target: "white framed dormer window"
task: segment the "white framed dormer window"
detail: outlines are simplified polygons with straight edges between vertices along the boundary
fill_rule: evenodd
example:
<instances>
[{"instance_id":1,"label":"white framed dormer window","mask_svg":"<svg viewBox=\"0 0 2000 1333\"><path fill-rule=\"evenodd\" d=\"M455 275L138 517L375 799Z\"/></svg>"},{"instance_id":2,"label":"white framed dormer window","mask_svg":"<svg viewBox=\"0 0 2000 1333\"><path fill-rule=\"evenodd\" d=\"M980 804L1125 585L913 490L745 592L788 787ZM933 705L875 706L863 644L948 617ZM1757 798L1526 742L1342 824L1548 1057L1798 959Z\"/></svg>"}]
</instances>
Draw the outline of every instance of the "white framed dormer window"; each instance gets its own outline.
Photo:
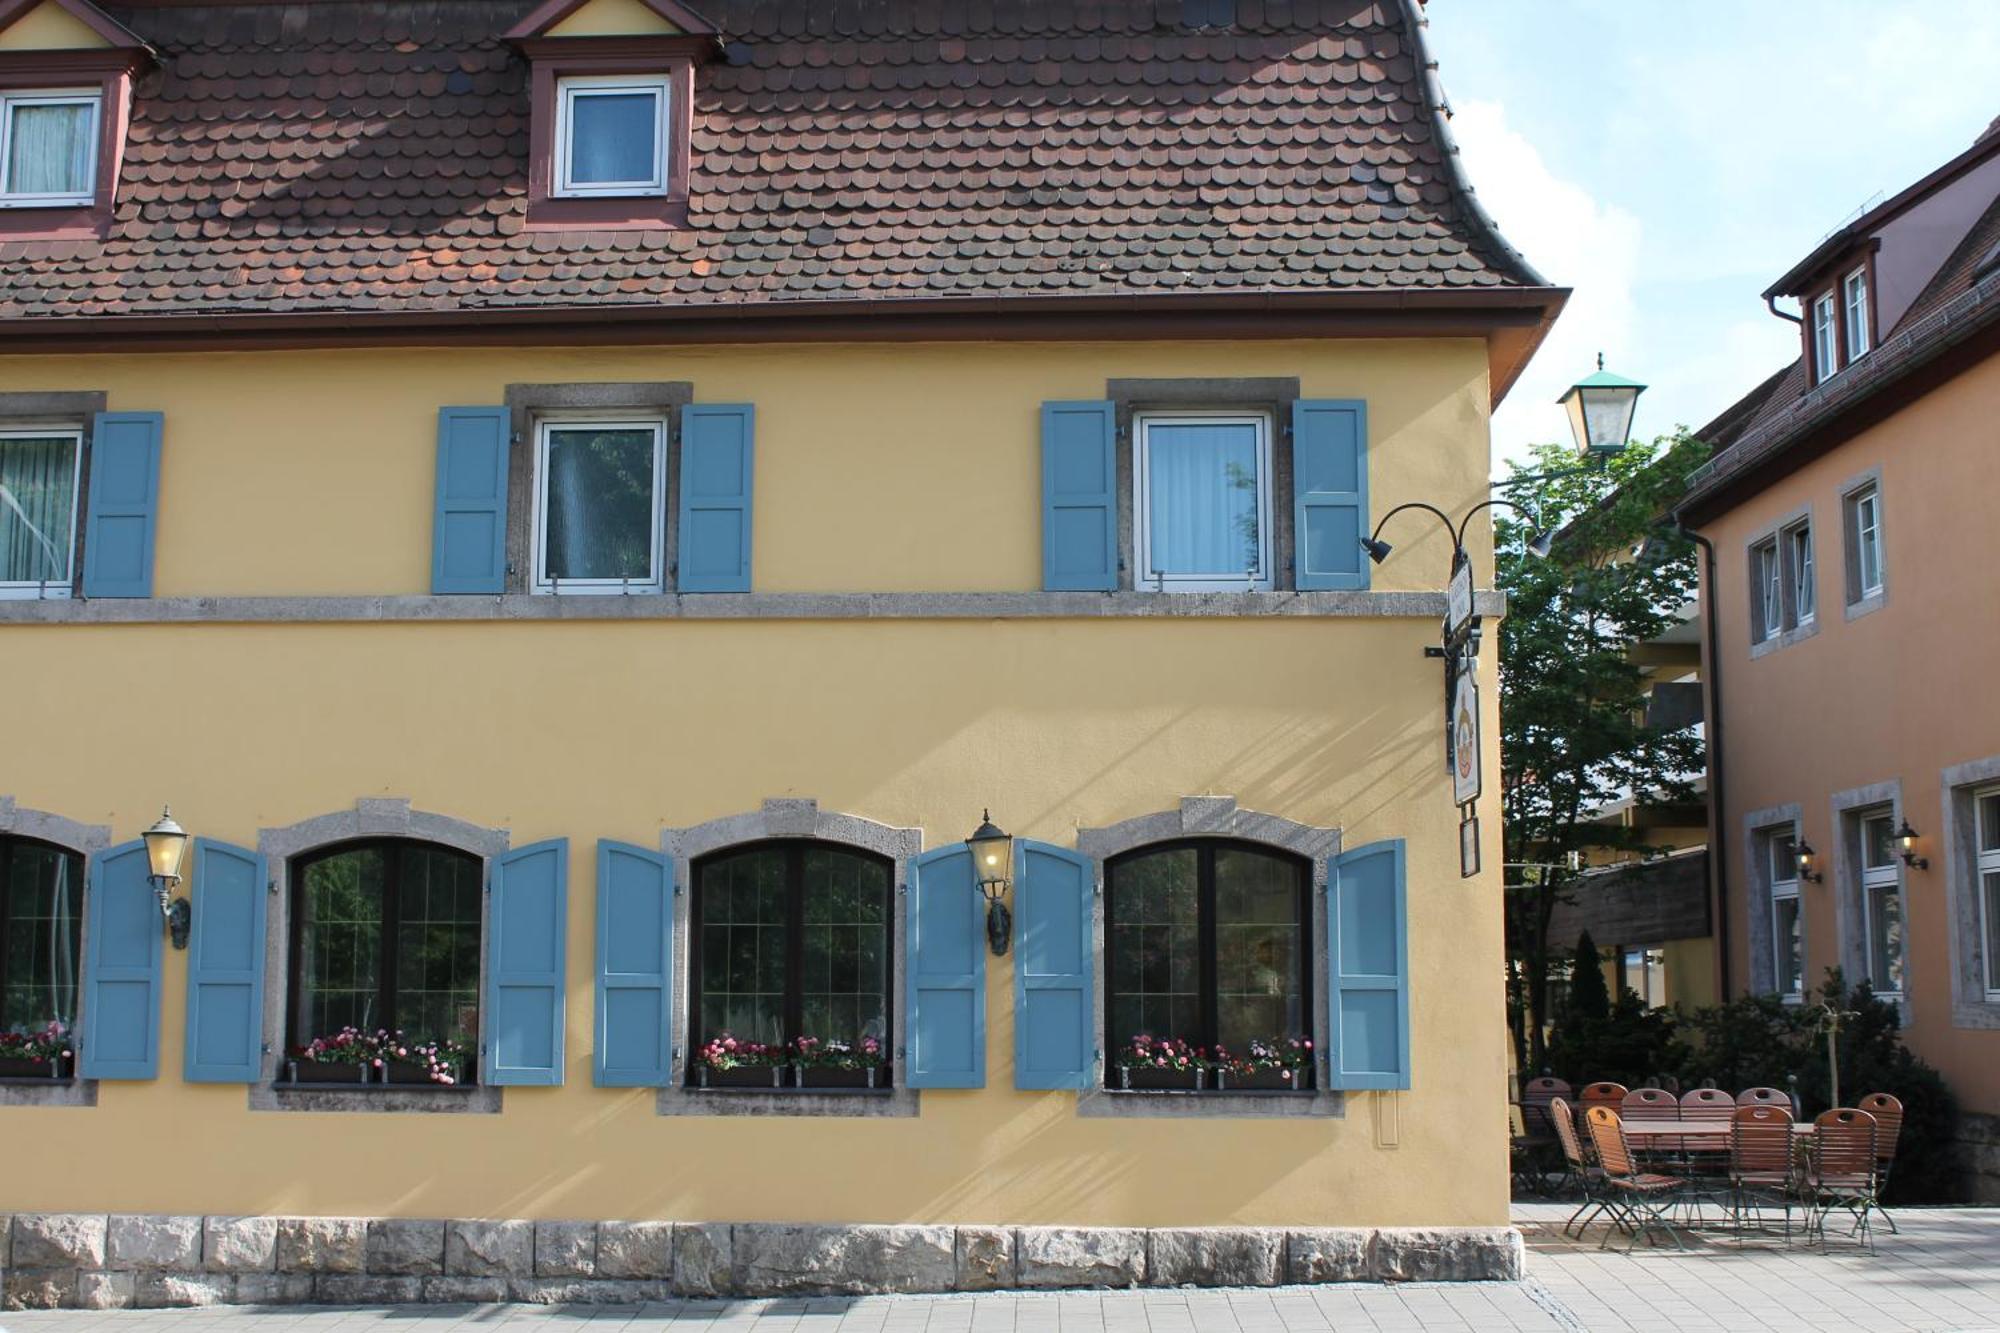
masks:
<instances>
[{"instance_id":1,"label":"white framed dormer window","mask_svg":"<svg viewBox=\"0 0 2000 1333\"><path fill-rule=\"evenodd\" d=\"M73 583L76 524L82 449L82 430L74 425L12 426L0 432L0 598L69 597Z\"/></svg>"},{"instance_id":2,"label":"white framed dormer window","mask_svg":"<svg viewBox=\"0 0 2000 1333\"><path fill-rule=\"evenodd\" d=\"M1838 371L1837 347L1838 317L1833 295L1829 291L1814 300L1811 311L1815 382L1824 382Z\"/></svg>"},{"instance_id":3,"label":"white framed dormer window","mask_svg":"<svg viewBox=\"0 0 2000 1333\"><path fill-rule=\"evenodd\" d=\"M95 88L0 91L0 207L19 208L88 205L94 200L102 93Z\"/></svg>"},{"instance_id":4,"label":"white framed dormer window","mask_svg":"<svg viewBox=\"0 0 2000 1333\"><path fill-rule=\"evenodd\" d=\"M2000 787L1988 787L1974 793L1977 829L1975 872L1978 884L1985 994L1988 1001L2000 1003Z\"/></svg>"},{"instance_id":5,"label":"white framed dormer window","mask_svg":"<svg viewBox=\"0 0 2000 1333\"><path fill-rule=\"evenodd\" d=\"M1787 825L1765 831L1763 838L1768 864L1772 921L1773 977L1777 993L1788 1002L1802 1000L1804 971L1803 924L1800 905L1795 826Z\"/></svg>"},{"instance_id":6,"label":"white framed dormer window","mask_svg":"<svg viewBox=\"0 0 2000 1333\"><path fill-rule=\"evenodd\" d=\"M1237 413L1142 413L1135 415L1135 585L1144 590L1171 591L1259 590L1271 588L1271 424L1265 415Z\"/></svg>"},{"instance_id":7,"label":"white framed dormer window","mask_svg":"<svg viewBox=\"0 0 2000 1333\"><path fill-rule=\"evenodd\" d=\"M1862 909L1869 981L1876 994L1898 998L1905 993L1905 949L1900 861L1893 836L1894 812L1888 807L1863 813L1859 818Z\"/></svg>"},{"instance_id":8,"label":"white framed dormer window","mask_svg":"<svg viewBox=\"0 0 2000 1333\"><path fill-rule=\"evenodd\" d=\"M1870 348L1870 331L1867 276L1865 268L1856 268L1843 279L1842 290L1846 336L1846 356L1850 364L1868 352Z\"/></svg>"},{"instance_id":9,"label":"white framed dormer window","mask_svg":"<svg viewBox=\"0 0 2000 1333\"><path fill-rule=\"evenodd\" d=\"M1816 572L1811 524L1808 520L1786 528L1781 537L1784 547L1785 570L1791 594L1791 624L1795 626L1811 623L1816 613Z\"/></svg>"},{"instance_id":10,"label":"white framed dormer window","mask_svg":"<svg viewBox=\"0 0 2000 1333\"><path fill-rule=\"evenodd\" d=\"M552 197L605 197L663 195L668 192L669 80L665 75L610 75L558 79Z\"/></svg>"},{"instance_id":11,"label":"white framed dormer window","mask_svg":"<svg viewBox=\"0 0 2000 1333\"><path fill-rule=\"evenodd\" d=\"M533 589L539 593L586 594L658 593L664 588L666 465L666 423L661 419L556 419L537 422L534 503Z\"/></svg>"}]
</instances>

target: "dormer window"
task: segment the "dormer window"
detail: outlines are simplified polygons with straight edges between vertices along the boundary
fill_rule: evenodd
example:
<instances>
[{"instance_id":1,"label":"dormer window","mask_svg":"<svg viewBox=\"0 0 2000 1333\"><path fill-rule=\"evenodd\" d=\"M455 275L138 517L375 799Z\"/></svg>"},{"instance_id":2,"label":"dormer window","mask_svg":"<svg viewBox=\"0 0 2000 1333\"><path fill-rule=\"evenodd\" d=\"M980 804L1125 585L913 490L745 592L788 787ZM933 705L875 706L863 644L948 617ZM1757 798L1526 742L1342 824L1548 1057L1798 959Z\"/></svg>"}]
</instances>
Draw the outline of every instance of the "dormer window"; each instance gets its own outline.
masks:
<instances>
[{"instance_id":1,"label":"dormer window","mask_svg":"<svg viewBox=\"0 0 2000 1333\"><path fill-rule=\"evenodd\" d=\"M102 100L99 88L0 92L0 207L51 207L87 205L93 202Z\"/></svg>"},{"instance_id":2,"label":"dormer window","mask_svg":"<svg viewBox=\"0 0 2000 1333\"><path fill-rule=\"evenodd\" d=\"M1811 310L1811 332L1814 362L1815 382L1823 382L1833 376L1839 368L1837 343L1838 323L1833 293L1828 292L1817 297L1813 302Z\"/></svg>"},{"instance_id":3,"label":"dormer window","mask_svg":"<svg viewBox=\"0 0 2000 1333\"><path fill-rule=\"evenodd\" d=\"M619 197L665 195L668 189L670 126L669 79L663 76L602 76L559 79L552 196L567 198Z\"/></svg>"},{"instance_id":4,"label":"dormer window","mask_svg":"<svg viewBox=\"0 0 2000 1333\"><path fill-rule=\"evenodd\" d=\"M1871 346L1867 272L1863 266L1852 271L1843 280L1842 287L1846 334L1847 361L1851 363L1867 353Z\"/></svg>"}]
</instances>

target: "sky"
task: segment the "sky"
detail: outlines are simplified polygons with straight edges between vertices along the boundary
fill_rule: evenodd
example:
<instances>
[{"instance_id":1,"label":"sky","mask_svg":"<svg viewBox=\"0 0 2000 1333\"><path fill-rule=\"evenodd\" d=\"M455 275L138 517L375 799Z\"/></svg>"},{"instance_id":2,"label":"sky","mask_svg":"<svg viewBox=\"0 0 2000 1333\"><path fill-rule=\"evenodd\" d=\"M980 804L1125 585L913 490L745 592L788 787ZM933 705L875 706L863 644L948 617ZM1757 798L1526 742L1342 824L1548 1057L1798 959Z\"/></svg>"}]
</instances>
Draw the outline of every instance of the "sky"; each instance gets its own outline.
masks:
<instances>
[{"instance_id":1,"label":"sky","mask_svg":"<svg viewBox=\"0 0 2000 1333\"><path fill-rule=\"evenodd\" d=\"M1430 35L1469 179L1503 234L1550 282L1575 289L1564 315L1492 420L1496 473L1530 444L1570 438L1556 398L1604 352L1607 368L1645 383L1633 435L1648 439L1682 425L1699 427L1798 353L1797 329L1767 312L1759 294L1833 229L1965 150L2000 110L2000 0L1429 0Z\"/></svg>"}]
</instances>

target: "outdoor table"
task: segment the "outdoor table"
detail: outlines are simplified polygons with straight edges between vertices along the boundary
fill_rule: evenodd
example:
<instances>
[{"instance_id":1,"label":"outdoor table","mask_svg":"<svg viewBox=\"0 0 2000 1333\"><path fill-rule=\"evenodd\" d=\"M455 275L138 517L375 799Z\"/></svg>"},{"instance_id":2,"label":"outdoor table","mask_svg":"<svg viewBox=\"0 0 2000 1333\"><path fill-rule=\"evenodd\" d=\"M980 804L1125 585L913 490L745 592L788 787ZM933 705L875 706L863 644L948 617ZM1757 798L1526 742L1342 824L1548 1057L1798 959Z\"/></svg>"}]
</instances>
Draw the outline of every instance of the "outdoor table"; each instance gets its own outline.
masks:
<instances>
[{"instance_id":1,"label":"outdoor table","mask_svg":"<svg viewBox=\"0 0 2000 1333\"><path fill-rule=\"evenodd\" d=\"M1656 1147L1661 1140L1718 1140L1726 1144L1731 1134L1732 1122L1726 1120L1710 1121L1636 1121L1628 1119L1622 1122L1625 1135L1635 1148ZM1791 1126L1794 1136L1810 1136L1815 1126L1810 1122L1798 1122Z\"/></svg>"}]
</instances>

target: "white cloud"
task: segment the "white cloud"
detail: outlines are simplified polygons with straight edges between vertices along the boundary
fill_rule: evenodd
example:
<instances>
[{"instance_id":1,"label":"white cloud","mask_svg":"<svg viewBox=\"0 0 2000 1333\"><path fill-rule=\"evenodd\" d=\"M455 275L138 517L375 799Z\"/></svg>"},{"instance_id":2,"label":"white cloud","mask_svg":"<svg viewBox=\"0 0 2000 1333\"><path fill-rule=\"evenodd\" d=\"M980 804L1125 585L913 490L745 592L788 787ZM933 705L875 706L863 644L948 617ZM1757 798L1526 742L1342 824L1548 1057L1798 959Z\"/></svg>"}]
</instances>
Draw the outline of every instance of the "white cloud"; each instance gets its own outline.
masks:
<instances>
[{"instance_id":1,"label":"white cloud","mask_svg":"<svg viewBox=\"0 0 2000 1333\"><path fill-rule=\"evenodd\" d=\"M1634 289L1640 258L1642 228L1636 216L1598 200L1581 185L1555 175L1531 141L1508 126L1504 108L1498 103L1474 100L1456 104L1452 128L1478 196L1507 239L1553 284L1574 288L1570 302L1546 342L1492 420L1496 469L1507 459L1521 456L1530 443L1566 440L1568 427L1555 402L1564 389L1594 367L1596 353L1603 350L1612 369L1626 363L1635 335Z\"/></svg>"}]
</instances>

